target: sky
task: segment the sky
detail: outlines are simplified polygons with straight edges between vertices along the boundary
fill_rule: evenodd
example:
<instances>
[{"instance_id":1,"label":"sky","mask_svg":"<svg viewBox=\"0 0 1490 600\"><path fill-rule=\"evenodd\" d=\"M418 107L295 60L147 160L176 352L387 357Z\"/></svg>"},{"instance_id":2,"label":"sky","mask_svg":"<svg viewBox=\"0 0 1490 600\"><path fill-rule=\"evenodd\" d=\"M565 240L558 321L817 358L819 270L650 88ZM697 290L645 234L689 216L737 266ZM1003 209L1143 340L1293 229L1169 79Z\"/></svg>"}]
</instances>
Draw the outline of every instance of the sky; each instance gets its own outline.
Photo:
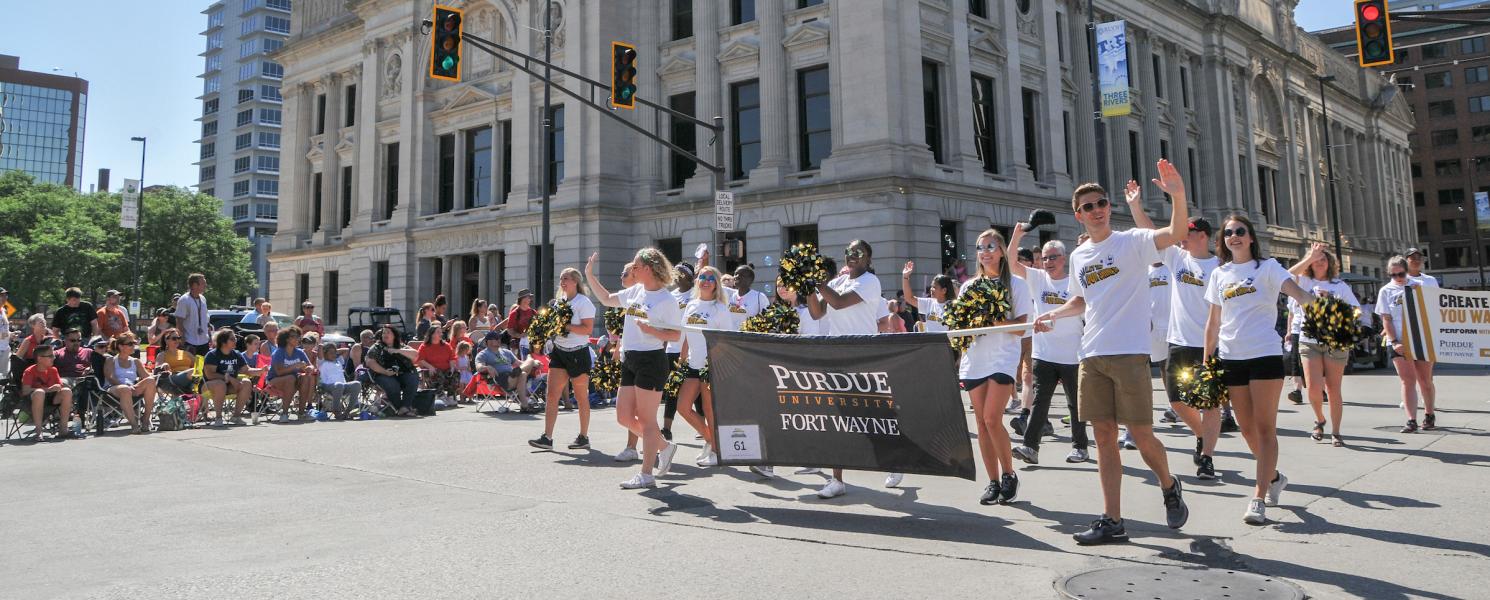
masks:
<instances>
[{"instance_id":1,"label":"sky","mask_svg":"<svg viewBox=\"0 0 1490 600\"><path fill-rule=\"evenodd\" d=\"M145 170L145 185L166 184L188 186L197 184L199 122L194 121L200 111L202 57L206 16L199 13L210 3L204 0L76 0L64 3L0 0L0 53L20 56L22 70L74 74L89 81L90 93L84 147L84 191L97 180L97 168L111 168L111 187L118 191L124 177L139 177L140 144L129 138L144 135L149 141ZM1300 0L1297 11L1297 23L1308 31L1348 24L1351 18L1350 0ZM64 41L58 34L64 27L76 29L78 37Z\"/></svg>"}]
</instances>

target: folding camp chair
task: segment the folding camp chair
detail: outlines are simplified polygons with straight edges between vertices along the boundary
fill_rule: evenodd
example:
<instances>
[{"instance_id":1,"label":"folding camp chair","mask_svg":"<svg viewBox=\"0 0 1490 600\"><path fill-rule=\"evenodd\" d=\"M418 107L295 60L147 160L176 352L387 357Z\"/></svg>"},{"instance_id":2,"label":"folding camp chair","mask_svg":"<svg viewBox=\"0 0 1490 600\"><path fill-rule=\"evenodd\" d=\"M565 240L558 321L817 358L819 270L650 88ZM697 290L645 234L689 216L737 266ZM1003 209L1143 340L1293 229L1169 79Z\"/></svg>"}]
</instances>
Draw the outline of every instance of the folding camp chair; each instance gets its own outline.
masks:
<instances>
[{"instance_id":1,"label":"folding camp chair","mask_svg":"<svg viewBox=\"0 0 1490 600\"><path fill-rule=\"evenodd\" d=\"M465 390L467 396L477 400L476 412L482 412L483 407L493 406L498 413L510 412L516 400L483 373L474 375L472 380Z\"/></svg>"}]
</instances>

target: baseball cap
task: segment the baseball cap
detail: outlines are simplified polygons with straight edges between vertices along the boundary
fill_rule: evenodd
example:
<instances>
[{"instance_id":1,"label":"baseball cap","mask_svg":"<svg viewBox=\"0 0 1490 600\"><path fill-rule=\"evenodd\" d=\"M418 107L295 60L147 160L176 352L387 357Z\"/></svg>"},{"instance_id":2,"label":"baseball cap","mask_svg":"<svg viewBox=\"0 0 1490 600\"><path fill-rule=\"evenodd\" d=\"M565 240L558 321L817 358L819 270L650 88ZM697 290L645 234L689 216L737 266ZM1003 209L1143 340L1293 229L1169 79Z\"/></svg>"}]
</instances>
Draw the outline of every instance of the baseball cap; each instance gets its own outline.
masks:
<instances>
[{"instance_id":1,"label":"baseball cap","mask_svg":"<svg viewBox=\"0 0 1490 600\"><path fill-rule=\"evenodd\" d=\"M1192 231L1198 231L1206 234L1207 235L1211 235L1214 231L1211 224L1203 217L1196 216L1189 219L1189 224L1188 229Z\"/></svg>"},{"instance_id":2,"label":"baseball cap","mask_svg":"<svg viewBox=\"0 0 1490 600\"><path fill-rule=\"evenodd\" d=\"M110 289L105 294L106 297L112 297L119 296L122 294L118 290Z\"/></svg>"},{"instance_id":3,"label":"baseball cap","mask_svg":"<svg viewBox=\"0 0 1490 600\"><path fill-rule=\"evenodd\" d=\"M494 330L486 332L483 338L483 343L488 343L494 341L500 341L501 339L502 332Z\"/></svg>"},{"instance_id":4,"label":"baseball cap","mask_svg":"<svg viewBox=\"0 0 1490 600\"><path fill-rule=\"evenodd\" d=\"M1419 248L1415 247L1409 247L1403 255L1405 257L1411 256L1415 254L1421 256L1424 254Z\"/></svg>"}]
</instances>

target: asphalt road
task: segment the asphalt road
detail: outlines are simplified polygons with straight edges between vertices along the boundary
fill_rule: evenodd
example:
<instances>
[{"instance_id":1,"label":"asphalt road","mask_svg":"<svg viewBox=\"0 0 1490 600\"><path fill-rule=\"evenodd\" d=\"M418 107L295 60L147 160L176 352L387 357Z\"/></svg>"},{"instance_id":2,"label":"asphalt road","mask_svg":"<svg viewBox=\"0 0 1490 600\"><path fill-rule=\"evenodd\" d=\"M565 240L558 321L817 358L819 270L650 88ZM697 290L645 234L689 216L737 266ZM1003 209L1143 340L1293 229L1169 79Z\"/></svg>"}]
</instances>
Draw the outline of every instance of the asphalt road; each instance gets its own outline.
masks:
<instances>
[{"instance_id":1,"label":"asphalt road","mask_svg":"<svg viewBox=\"0 0 1490 600\"><path fill-rule=\"evenodd\" d=\"M1101 510L1094 463L1064 464L1065 443L1047 443L1040 466L1022 466L1020 500L1011 506L979 506L981 485L958 479L909 476L900 489L883 489L879 473L850 473L850 494L826 502L815 497L818 477L790 476L764 482L742 468L694 468L697 443L680 419L678 466L655 491L622 491L616 486L637 468L611 459L625 441L609 410L596 413L592 452L534 452L525 442L541 430L541 418L455 409L421 420L288 424L0 446L1 598L469 598L567 597L676 598L838 597L1053 598L1060 578L1097 567L1169 564L1196 576L1235 569L1284 578L1319 598L1490 598L1482 582L1490 567L1490 529L1484 526L1490 443L1490 393L1485 370L1442 369L1438 378L1441 432L1401 435L1395 376L1388 371L1365 372L1346 379L1346 449L1309 440L1310 412L1285 401L1280 412L1281 468L1293 480L1266 527L1241 523L1254 467L1239 435L1225 434L1218 451L1219 482L1197 481L1190 465L1191 440L1178 428L1160 427L1174 470L1185 478L1192 519L1179 533L1164 528L1161 499L1145 468L1129 469L1123 485L1131 544L1083 549L1069 539ZM561 443L573 438L578 419L566 412L556 435ZM1125 451L1125 464L1141 466L1135 451Z\"/></svg>"}]
</instances>

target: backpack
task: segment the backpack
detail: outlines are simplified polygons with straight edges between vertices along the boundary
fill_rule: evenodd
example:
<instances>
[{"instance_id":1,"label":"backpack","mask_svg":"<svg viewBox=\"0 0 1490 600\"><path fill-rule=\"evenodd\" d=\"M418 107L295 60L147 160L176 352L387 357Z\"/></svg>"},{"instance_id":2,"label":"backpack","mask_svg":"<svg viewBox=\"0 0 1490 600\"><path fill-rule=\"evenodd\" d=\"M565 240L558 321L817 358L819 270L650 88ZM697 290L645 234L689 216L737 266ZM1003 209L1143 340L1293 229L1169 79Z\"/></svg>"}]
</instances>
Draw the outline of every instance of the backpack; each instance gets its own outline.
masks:
<instances>
[{"instance_id":1,"label":"backpack","mask_svg":"<svg viewBox=\"0 0 1490 600\"><path fill-rule=\"evenodd\" d=\"M179 397L169 397L157 404L156 408L159 431L178 431L184 429L189 422L186 403Z\"/></svg>"}]
</instances>

